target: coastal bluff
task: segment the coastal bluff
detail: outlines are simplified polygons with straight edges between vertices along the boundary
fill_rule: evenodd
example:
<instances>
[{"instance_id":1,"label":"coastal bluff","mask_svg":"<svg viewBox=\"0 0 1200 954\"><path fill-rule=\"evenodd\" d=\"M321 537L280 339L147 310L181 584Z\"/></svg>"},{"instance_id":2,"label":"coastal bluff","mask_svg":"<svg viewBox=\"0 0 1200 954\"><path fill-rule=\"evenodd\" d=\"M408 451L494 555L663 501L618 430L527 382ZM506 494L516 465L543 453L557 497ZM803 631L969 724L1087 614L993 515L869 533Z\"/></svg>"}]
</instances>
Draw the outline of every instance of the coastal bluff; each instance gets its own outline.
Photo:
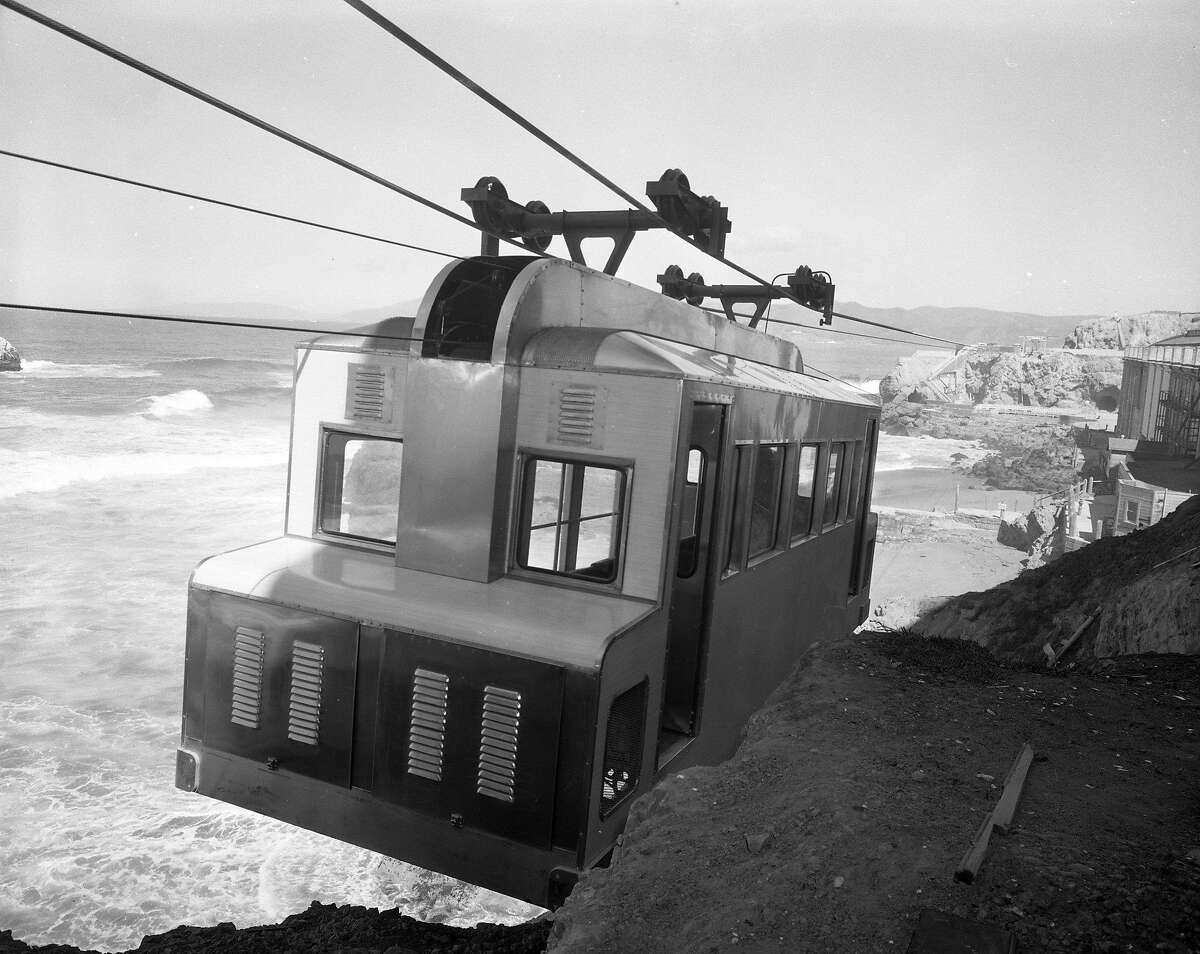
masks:
<instances>
[{"instance_id":1,"label":"coastal bluff","mask_svg":"<svg viewBox=\"0 0 1200 954\"><path fill-rule=\"evenodd\" d=\"M0 372L15 371L19 371L23 368L20 354L14 345L10 343L7 339L0 337Z\"/></svg>"}]
</instances>

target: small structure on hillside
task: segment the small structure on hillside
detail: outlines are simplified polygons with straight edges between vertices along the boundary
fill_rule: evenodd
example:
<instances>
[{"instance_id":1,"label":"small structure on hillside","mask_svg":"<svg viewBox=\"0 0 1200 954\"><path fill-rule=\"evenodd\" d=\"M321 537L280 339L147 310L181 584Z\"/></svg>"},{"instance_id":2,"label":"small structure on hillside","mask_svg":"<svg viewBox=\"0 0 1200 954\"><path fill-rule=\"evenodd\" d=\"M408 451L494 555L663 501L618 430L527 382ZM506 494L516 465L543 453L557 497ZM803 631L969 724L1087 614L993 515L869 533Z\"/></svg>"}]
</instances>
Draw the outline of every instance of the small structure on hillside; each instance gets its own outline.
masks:
<instances>
[{"instance_id":1,"label":"small structure on hillside","mask_svg":"<svg viewBox=\"0 0 1200 954\"><path fill-rule=\"evenodd\" d=\"M1193 495L1185 492L1172 490L1129 477L1116 481L1114 499L1115 511L1112 523L1112 535L1120 536L1156 523L1176 509Z\"/></svg>"},{"instance_id":2,"label":"small structure on hillside","mask_svg":"<svg viewBox=\"0 0 1200 954\"><path fill-rule=\"evenodd\" d=\"M1200 458L1200 324L1179 335L1161 340L1152 345L1127 350L1124 356L1120 403L1118 409L1117 432L1126 437L1162 445L1154 449L1166 456Z\"/></svg>"}]
</instances>

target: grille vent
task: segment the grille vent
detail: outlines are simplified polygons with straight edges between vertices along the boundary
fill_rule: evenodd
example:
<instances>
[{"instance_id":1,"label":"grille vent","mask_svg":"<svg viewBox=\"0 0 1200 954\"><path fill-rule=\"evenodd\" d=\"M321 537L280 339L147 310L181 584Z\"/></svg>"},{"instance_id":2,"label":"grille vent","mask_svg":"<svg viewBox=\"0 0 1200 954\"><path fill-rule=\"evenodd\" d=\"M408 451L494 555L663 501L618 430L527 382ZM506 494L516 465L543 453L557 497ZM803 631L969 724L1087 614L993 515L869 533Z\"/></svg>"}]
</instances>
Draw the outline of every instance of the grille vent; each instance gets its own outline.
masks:
<instances>
[{"instance_id":1,"label":"grille vent","mask_svg":"<svg viewBox=\"0 0 1200 954\"><path fill-rule=\"evenodd\" d=\"M610 708L607 723L603 769L603 785L600 804L600 815L603 819L637 789L643 744L647 683L644 681L614 699Z\"/></svg>"},{"instance_id":2,"label":"grille vent","mask_svg":"<svg viewBox=\"0 0 1200 954\"><path fill-rule=\"evenodd\" d=\"M265 635L260 631L238 627L235 633L234 647L231 722L252 729L259 729L260 720L264 666Z\"/></svg>"},{"instance_id":3,"label":"grille vent","mask_svg":"<svg viewBox=\"0 0 1200 954\"><path fill-rule=\"evenodd\" d=\"M315 746L318 742L323 671L324 646L297 640L293 644L288 720L288 739Z\"/></svg>"},{"instance_id":4,"label":"grille vent","mask_svg":"<svg viewBox=\"0 0 1200 954\"><path fill-rule=\"evenodd\" d=\"M518 745L522 699L521 692L489 685L484 688L476 793L510 803L514 802Z\"/></svg>"},{"instance_id":5,"label":"grille vent","mask_svg":"<svg viewBox=\"0 0 1200 954\"><path fill-rule=\"evenodd\" d=\"M548 442L597 448L601 448L604 422L604 403L605 391L592 386L572 384L554 385L556 399L551 410L548 432Z\"/></svg>"},{"instance_id":6,"label":"grille vent","mask_svg":"<svg viewBox=\"0 0 1200 954\"><path fill-rule=\"evenodd\" d=\"M447 675L420 668L414 671L408 754L408 773L437 782L442 781L442 774L449 680Z\"/></svg>"},{"instance_id":7,"label":"grille vent","mask_svg":"<svg viewBox=\"0 0 1200 954\"><path fill-rule=\"evenodd\" d=\"M378 365L350 364L348 372L346 414L346 419L390 424L392 413L392 386L390 369Z\"/></svg>"}]
</instances>

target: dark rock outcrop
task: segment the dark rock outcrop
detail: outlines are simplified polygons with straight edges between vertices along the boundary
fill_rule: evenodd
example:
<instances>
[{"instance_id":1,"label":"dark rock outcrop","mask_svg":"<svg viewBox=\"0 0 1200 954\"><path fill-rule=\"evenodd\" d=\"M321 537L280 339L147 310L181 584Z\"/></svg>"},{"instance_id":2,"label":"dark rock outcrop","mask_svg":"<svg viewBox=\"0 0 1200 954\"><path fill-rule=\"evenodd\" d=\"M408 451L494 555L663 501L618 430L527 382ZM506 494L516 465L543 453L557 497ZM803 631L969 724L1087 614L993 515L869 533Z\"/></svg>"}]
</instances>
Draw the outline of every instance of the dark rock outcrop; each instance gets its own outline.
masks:
<instances>
[{"instance_id":1,"label":"dark rock outcrop","mask_svg":"<svg viewBox=\"0 0 1200 954\"><path fill-rule=\"evenodd\" d=\"M22 367L21 357L15 346L14 346L6 339L0 336L0 372L15 371L20 371Z\"/></svg>"}]
</instances>

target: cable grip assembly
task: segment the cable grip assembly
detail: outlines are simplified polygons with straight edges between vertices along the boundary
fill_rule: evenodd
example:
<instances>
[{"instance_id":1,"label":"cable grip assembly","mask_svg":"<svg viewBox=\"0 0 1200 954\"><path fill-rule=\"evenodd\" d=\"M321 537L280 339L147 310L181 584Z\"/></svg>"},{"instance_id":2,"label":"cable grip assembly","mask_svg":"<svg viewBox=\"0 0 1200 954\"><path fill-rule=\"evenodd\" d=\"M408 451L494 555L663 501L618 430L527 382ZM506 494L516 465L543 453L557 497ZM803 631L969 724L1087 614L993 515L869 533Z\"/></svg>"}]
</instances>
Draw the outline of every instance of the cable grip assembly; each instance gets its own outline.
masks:
<instances>
[{"instance_id":1,"label":"cable grip assembly","mask_svg":"<svg viewBox=\"0 0 1200 954\"><path fill-rule=\"evenodd\" d=\"M715 298L720 301L727 318L734 322L738 319L733 309L736 304L751 304L755 312L749 316L749 327L756 328L771 301L778 299L789 299L822 314L820 325L831 325L835 288L828 273L801 266L787 277L787 286L767 285L725 285L707 286L699 273L692 273L685 278L679 265L670 265L656 278L666 296L699 306L705 298Z\"/></svg>"},{"instance_id":2,"label":"cable grip assembly","mask_svg":"<svg viewBox=\"0 0 1200 954\"><path fill-rule=\"evenodd\" d=\"M707 253L723 256L725 237L731 229L727 210L713 197L701 197L692 192L686 175L681 170L669 169L658 180L647 182L647 194L658 211L634 210L568 212L551 212L544 202L534 200L523 205L509 198L506 188L498 178L489 175L479 179L475 186L461 189L461 198L470 207L474 222L482 229L481 255L498 255L500 239L517 240L536 253L544 253L554 235L562 235L574 262L587 265L581 245L584 238L607 238L614 244L603 270L610 275L616 274L636 232L664 228L676 232Z\"/></svg>"}]
</instances>

